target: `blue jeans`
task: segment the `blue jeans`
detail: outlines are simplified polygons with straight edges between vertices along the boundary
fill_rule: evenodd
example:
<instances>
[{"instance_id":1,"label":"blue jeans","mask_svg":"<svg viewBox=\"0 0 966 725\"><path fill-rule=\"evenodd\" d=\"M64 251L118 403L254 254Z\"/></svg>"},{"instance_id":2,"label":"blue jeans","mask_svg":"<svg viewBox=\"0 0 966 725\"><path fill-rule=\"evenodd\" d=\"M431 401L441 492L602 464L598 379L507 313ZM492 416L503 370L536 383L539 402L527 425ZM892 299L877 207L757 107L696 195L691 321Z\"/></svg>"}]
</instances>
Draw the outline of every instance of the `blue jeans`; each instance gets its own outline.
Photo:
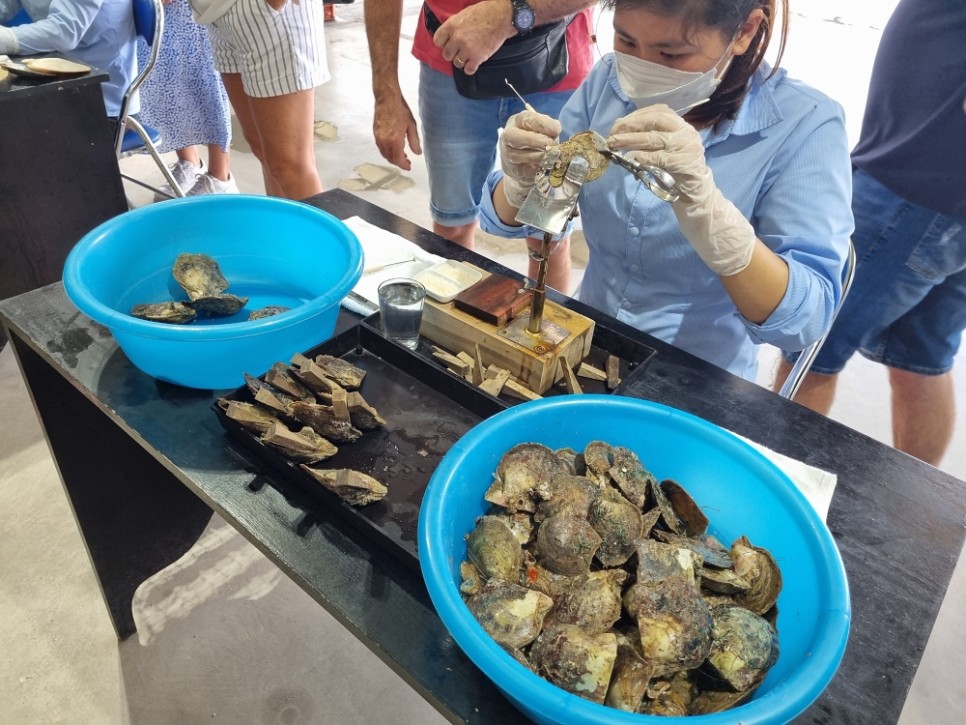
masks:
<instances>
[{"instance_id":1,"label":"blue jeans","mask_svg":"<svg viewBox=\"0 0 966 725\"><path fill-rule=\"evenodd\" d=\"M429 176L431 215L436 222L444 226L460 226L476 221L485 181L496 161L498 131L504 127L509 117L525 109L517 98L482 100L465 98L458 93L452 77L421 64L419 88L419 110L422 129L422 145ZM556 118L573 91L530 94L526 100L538 111Z\"/></svg>"},{"instance_id":2,"label":"blue jeans","mask_svg":"<svg viewBox=\"0 0 966 725\"><path fill-rule=\"evenodd\" d=\"M837 374L856 350L869 359L888 366L924 375L939 375L951 370L966 324L966 220L935 212L906 201L860 170L853 173L853 209L856 227L853 239L857 261L854 283L828 337L811 367L812 372Z\"/></svg>"}]
</instances>

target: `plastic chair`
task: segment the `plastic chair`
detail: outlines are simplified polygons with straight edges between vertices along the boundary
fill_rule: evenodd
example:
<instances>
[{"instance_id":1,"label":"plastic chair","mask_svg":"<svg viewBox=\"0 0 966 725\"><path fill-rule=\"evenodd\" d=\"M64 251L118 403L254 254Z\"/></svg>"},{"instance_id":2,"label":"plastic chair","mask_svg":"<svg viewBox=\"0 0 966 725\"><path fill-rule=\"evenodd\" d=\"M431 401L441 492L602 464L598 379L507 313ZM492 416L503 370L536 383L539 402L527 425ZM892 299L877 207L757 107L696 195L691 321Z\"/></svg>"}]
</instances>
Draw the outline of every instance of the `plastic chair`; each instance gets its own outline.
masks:
<instances>
[{"instance_id":1,"label":"plastic chair","mask_svg":"<svg viewBox=\"0 0 966 725\"><path fill-rule=\"evenodd\" d=\"M143 39L149 48L149 54L147 62L126 90L122 100L115 146L118 158L145 152L149 153L164 176L173 193L167 191L122 173L123 177L139 185L169 197L185 197L184 193L160 155L156 146L161 140L161 132L141 123L128 112L131 101L140 86L153 69L156 63L163 35L164 23L164 14L161 0L132 0L136 35Z\"/></svg>"},{"instance_id":2,"label":"plastic chair","mask_svg":"<svg viewBox=\"0 0 966 725\"><path fill-rule=\"evenodd\" d=\"M819 339L803 350L789 372L788 376L779 391L779 395L788 399L793 399L800 387L813 362L825 341L851 288L855 273L855 249L850 239L848 247L846 263L843 273L842 295L833 315L832 320L825 332Z\"/></svg>"}]
</instances>

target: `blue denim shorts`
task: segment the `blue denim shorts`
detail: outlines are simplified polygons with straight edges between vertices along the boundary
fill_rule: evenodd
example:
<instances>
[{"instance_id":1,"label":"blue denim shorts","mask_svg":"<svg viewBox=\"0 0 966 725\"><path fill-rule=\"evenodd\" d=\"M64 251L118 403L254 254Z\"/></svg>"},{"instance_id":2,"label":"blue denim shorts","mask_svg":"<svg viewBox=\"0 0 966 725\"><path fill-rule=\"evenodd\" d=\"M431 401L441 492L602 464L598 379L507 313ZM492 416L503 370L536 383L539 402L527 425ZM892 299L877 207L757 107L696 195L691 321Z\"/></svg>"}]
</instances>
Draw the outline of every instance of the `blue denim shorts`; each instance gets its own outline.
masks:
<instances>
[{"instance_id":1,"label":"blue denim shorts","mask_svg":"<svg viewBox=\"0 0 966 725\"><path fill-rule=\"evenodd\" d=\"M525 109L517 98L482 100L465 98L458 93L452 77L421 63L419 90L419 110L422 129L422 145L429 176L431 215L436 222L444 226L460 226L477 220L484 182L496 163L498 131L504 127L509 117ZM527 101L538 111L556 118L573 91L529 94Z\"/></svg>"},{"instance_id":2,"label":"blue denim shorts","mask_svg":"<svg viewBox=\"0 0 966 725\"><path fill-rule=\"evenodd\" d=\"M834 374L840 371L856 350L866 358L888 366L924 375L939 375L951 370L966 323L966 220L938 213L903 200L863 171L857 169L853 175L853 209L856 227L853 237L857 262L854 281L828 337L811 367L812 372Z\"/></svg>"}]
</instances>

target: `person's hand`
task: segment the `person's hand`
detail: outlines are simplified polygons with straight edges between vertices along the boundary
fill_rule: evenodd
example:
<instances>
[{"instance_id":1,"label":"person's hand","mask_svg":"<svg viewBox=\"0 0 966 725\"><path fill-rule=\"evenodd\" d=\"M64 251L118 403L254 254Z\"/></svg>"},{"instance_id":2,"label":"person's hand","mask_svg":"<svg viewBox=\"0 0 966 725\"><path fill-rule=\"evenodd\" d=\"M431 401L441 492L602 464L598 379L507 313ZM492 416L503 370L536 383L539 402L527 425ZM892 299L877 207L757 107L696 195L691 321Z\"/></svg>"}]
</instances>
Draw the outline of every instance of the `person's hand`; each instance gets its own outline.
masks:
<instances>
[{"instance_id":1,"label":"person's hand","mask_svg":"<svg viewBox=\"0 0 966 725\"><path fill-rule=\"evenodd\" d=\"M276 12L281 12L288 1L289 0L265 0ZM300 3L300 0L292 0L293 3L298 4ZM163 0L166 4L172 0Z\"/></svg>"},{"instance_id":2,"label":"person's hand","mask_svg":"<svg viewBox=\"0 0 966 725\"><path fill-rule=\"evenodd\" d=\"M20 49L19 42L13 31L9 28L0 25L0 54L7 55L16 55Z\"/></svg>"},{"instance_id":3,"label":"person's hand","mask_svg":"<svg viewBox=\"0 0 966 725\"><path fill-rule=\"evenodd\" d=\"M517 209L521 206L534 182L536 174L540 169L540 162L547 147L556 143L561 130L560 122L549 116L532 111L523 111L510 117L500 137L499 150L501 165L504 172L503 189L508 203Z\"/></svg>"},{"instance_id":4,"label":"person's hand","mask_svg":"<svg viewBox=\"0 0 966 725\"><path fill-rule=\"evenodd\" d=\"M681 197L672 205L682 231L705 263L718 275L729 276L742 271L749 263L756 244L756 232L736 207L721 194L706 163L703 144L698 132L669 107L660 104L639 109L615 122L607 141L609 148L624 151L626 156L642 164L663 168L674 177Z\"/></svg>"},{"instance_id":5,"label":"person's hand","mask_svg":"<svg viewBox=\"0 0 966 725\"><path fill-rule=\"evenodd\" d=\"M411 163L406 151L406 142L415 154L421 154L421 147L416 120L404 98L401 94L377 98L374 115L373 130L376 143L381 155L389 162L406 171L411 170Z\"/></svg>"},{"instance_id":6,"label":"person's hand","mask_svg":"<svg viewBox=\"0 0 966 725\"><path fill-rule=\"evenodd\" d=\"M511 4L505 0L494 0L475 3L465 8L442 23L435 33L433 39L434 44L442 49L443 57L469 75L474 74L482 63L495 53L508 38L513 37L516 33L511 21Z\"/></svg>"}]
</instances>

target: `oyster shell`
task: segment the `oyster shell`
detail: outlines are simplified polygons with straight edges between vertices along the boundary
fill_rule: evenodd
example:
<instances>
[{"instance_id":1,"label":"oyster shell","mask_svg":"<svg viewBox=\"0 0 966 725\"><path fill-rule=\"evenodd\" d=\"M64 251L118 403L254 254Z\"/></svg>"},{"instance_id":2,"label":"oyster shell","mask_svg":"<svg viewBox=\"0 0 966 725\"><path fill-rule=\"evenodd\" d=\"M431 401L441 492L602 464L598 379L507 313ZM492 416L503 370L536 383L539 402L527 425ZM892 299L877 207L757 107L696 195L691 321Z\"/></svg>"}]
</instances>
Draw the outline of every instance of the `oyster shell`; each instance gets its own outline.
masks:
<instances>
[{"instance_id":1,"label":"oyster shell","mask_svg":"<svg viewBox=\"0 0 966 725\"><path fill-rule=\"evenodd\" d=\"M348 390L355 390L361 387L366 371L341 358L328 355L320 355L315 358L314 362L323 370L324 374Z\"/></svg>"},{"instance_id":2,"label":"oyster shell","mask_svg":"<svg viewBox=\"0 0 966 725\"><path fill-rule=\"evenodd\" d=\"M300 464L300 468L307 472L317 481L351 505L356 506L366 505L381 500L388 491L387 487L372 477L364 473L350 469L316 469L304 464Z\"/></svg>"},{"instance_id":3,"label":"oyster shell","mask_svg":"<svg viewBox=\"0 0 966 725\"><path fill-rule=\"evenodd\" d=\"M614 665L605 701L606 705L628 712L636 712L641 704L649 683L653 675L654 667L643 660L636 647L618 636L618 643L616 660Z\"/></svg>"},{"instance_id":4,"label":"oyster shell","mask_svg":"<svg viewBox=\"0 0 966 725\"><path fill-rule=\"evenodd\" d=\"M339 451L331 442L321 436L308 426L304 426L297 432L293 432L282 422L276 421L260 437L265 444L279 451L286 457L292 460L304 463L315 463L335 455Z\"/></svg>"},{"instance_id":5,"label":"oyster shell","mask_svg":"<svg viewBox=\"0 0 966 725\"><path fill-rule=\"evenodd\" d=\"M226 316L234 314L241 310L248 303L249 297L241 297L227 293L222 294L202 296L192 300L190 304L197 310L200 310L211 315Z\"/></svg>"},{"instance_id":6,"label":"oyster shell","mask_svg":"<svg viewBox=\"0 0 966 725\"><path fill-rule=\"evenodd\" d=\"M562 624L545 627L530 648L530 661L536 671L558 686L572 693L597 703L603 703L606 695L617 653L616 636L612 633L589 635L575 625Z\"/></svg>"},{"instance_id":7,"label":"oyster shell","mask_svg":"<svg viewBox=\"0 0 966 725\"><path fill-rule=\"evenodd\" d=\"M513 583L496 579L489 579L479 593L467 598L465 603L484 629L492 636L495 641L507 648L521 648L531 643L541 631L545 617L553 605L553 600L548 596L538 591L525 588Z\"/></svg>"},{"instance_id":8,"label":"oyster shell","mask_svg":"<svg viewBox=\"0 0 966 725\"><path fill-rule=\"evenodd\" d=\"M584 447L583 456L584 463L589 475L593 475L598 482L605 483L608 481L608 473L613 464L614 455L612 446L602 441L591 441Z\"/></svg>"},{"instance_id":9,"label":"oyster shell","mask_svg":"<svg viewBox=\"0 0 966 725\"><path fill-rule=\"evenodd\" d=\"M523 558L522 548L507 524L503 519L492 516L483 516L478 519L474 528L467 536L467 548L469 560L476 566L484 577L488 579L496 578L511 582L517 581Z\"/></svg>"},{"instance_id":10,"label":"oyster shell","mask_svg":"<svg viewBox=\"0 0 966 725\"><path fill-rule=\"evenodd\" d=\"M548 498L551 481L557 476L566 472L565 464L546 446L534 443L525 443L514 446L502 457L497 467L494 483L484 496L485 500L502 506L512 513L519 511L535 512L537 498Z\"/></svg>"},{"instance_id":11,"label":"oyster shell","mask_svg":"<svg viewBox=\"0 0 966 725\"><path fill-rule=\"evenodd\" d=\"M538 529L535 548L535 553L546 568L555 573L570 576L575 576L589 572L592 560L603 540L586 520L566 513L552 516L544 520Z\"/></svg>"},{"instance_id":12,"label":"oyster shell","mask_svg":"<svg viewBox=\"0 0 966 725\"><path fill-rule=\"evenodd\" d=\"M713 621L713 639L707 659L716 674L736 691L744 691L759 684L767 671L778 658L779 648L776 630L764 618L743 607L734 605L718 605L711 610Z\"/></svg>"},{"instance_id":13,"label":"oyster shell","mask_svg":"<svg viewBox=\"0 0 966 725\"><path fill-rule=\"evenodd\" d=\"M182 302L165 301L165 302L137 304L132 307L130 314L134 317L151 321L172 324L186 324L195 318L197 314L193 308Z\"/></svg>"},{"instance_id":14,"label":"oyster shell","mask_svg":"<svg viewBox=\"0 0 966 725\"><path fill-rule=\"evenodd\" d=\"M290 308L285 306L277 305L270 305L254 310L250 313L247 319L250 321L262 319L288 311Z\"/></svg>"},{"instance_id":15,"label":"oyster shell","mask_svg":"<svg viewBox=\"0 0 966 725\"><path fill-rule=\"evenodd\" d=\"M747 538L743 536L732 543L731 556L733 560L735 572L749 584L749 588L735 597L735 602L761 616L774 606L782 589L782 577L780 569L772 556L766 549L753 546Z\"/></svg>"},{"instance_id":16,"label":"oyster shell","mask_svg":"<svg viewBox=\"0 0 966 725\"><path fill-rule=\"evenodd\" d=\"M555 476L549 487L548 498L538 504L537 515L541 520L557 514L568 514L587 519L590 506L601 489L596 482L587 477L567 474Z\"/></svg>"},{"instance_id":17,"label":"oyster shell","mask_svg":"<svg viewBox=\"0 0 966 725\"><path fill-rule=\"evenodd\" d=\"M217 401L219 406L224 410L227 417L234 420L247 429L259 434L266 432L279 419L264 407L242 401L229 400L222 398Z\"/></svg>"},{"instance_id":18,"label":"oyster shell","mask_svg":"<svg viewBox=\"0 0 966 725\"><path fill-rule=\"evenodd\" d=\"M622 612L621 588L630 574L620 569L598 571L570 578L563 582L554 598L554 607L551 617L553 623L575 624L589 634L597 634L607 631L620 619Z\"/></svg>"},{"instance_id":19,"label":"oyster shell","mask_svg":"<svg viewBox=\"0 0 966 725\"><path fill-rule=\"evenodd\" d=\"M681 523L681 533L690 537L698 537L706 534L709 520L687 491L675 481L667 479L660 483L660 488Z\"/></svg>"},{"instance_id":20,"label":"oyster shell","mask_svg":"<svg viewBox=\"0 0 966 725\"><path fill-rule=\"evenodd\" d=\"M641 539L636 542L636 549L638 557L637 568L637 580L642 583L653 584L658 584L669 578L683 578L693 585L696 581L696 573L701 564L700 558L691 551L685 548L670 544L666 544L650 539Z\"/></svg>"},{"instance_id":21,"label":"oyster shell","mask_svg":"<svg viewBox=\"0 0 966 725\"><path fill-rule=\"evenodd\" d=\"M172 272L175 279L193 301L206 297L216 296L228 289L229 284L216 261L211 257L204 254L182 253L177 258L174 264Z\"/></svg>"},{"instance_id":22,"label":"oyster shell","mask_svg":"<svg viewBox=\"0 0 966 725\"><path fill-rule=\"evenodd\" d=\"M656 584L638 582L624 594L624 606L637 623L641 637L641 652L644 660L655 667L655 674L660 676L684 669L696 668L707 658L712 646L712 620L711 611L692 583L683 577L672 577Z\"/></svg>"},{"instance_id":23,"label":"oyster shell","mask_svg":"<svg viewBox=\"0 0 966 725\"><path fill-rule=\"evenodd\" d=\"M296 400L291 403L288 409L291 416L303 424L309 426L321 435L335 442L344 443L352 443L362 436L362 432L346 421L338 418L331 407L319 404L310 403Z\"/></svg>"},{"instance_id":24,"label":"oyster shell","mask_svg":"<svg viewBox=\"0 0 966 725\"><path fill-rule=\"evenodd\" d=\"M596 554L598 560L605 567L614 567L623 565L635 551L635 542L642 534L642 519L640 510L614 489L608 486L600 490L589 509L588 521L601 538L602 543Z\"/></svg>"},{"instance_id":25,"label":"oyster shell","mask_svg":"<svg viewBox=\"0 0 966 725\"><path fill-rule=\"evenodd\" d=\"M647 470L634 452L624 447L614 447L613 452L613 464L609 470L609 474L625 497L641 510L645 509L649 492L657 487L657 479Z\"/></svg>"}]
</instances>

